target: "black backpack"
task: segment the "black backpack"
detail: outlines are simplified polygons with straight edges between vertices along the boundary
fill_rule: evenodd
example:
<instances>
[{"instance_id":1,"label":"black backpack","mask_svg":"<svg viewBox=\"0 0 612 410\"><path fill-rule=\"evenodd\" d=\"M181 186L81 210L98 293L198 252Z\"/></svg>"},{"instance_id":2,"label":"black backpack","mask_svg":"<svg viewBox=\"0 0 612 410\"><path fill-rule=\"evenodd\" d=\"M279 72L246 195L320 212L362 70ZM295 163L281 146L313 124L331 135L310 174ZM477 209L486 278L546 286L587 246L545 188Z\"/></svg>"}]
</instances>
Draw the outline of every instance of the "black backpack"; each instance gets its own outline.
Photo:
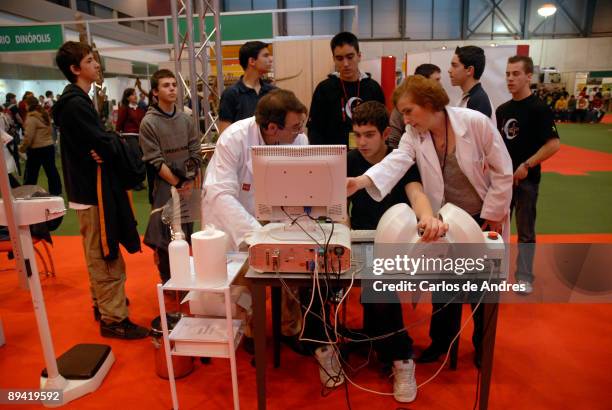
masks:
<instances>
[{"instance_id":1,"label":"black backpack","mask_svg":"<svg viewBox=\"0 0 612 410\"><path fill-rule=\"evenodd\" d=\"M118 136L114 141L116 142L116 150L118 154L117 160L115 164L122 188L126 190L132 189L143 182L146 177L146 166L142 159L143 155L139 145L137 136L133 135Z\"/></svg>"}]
</instances>

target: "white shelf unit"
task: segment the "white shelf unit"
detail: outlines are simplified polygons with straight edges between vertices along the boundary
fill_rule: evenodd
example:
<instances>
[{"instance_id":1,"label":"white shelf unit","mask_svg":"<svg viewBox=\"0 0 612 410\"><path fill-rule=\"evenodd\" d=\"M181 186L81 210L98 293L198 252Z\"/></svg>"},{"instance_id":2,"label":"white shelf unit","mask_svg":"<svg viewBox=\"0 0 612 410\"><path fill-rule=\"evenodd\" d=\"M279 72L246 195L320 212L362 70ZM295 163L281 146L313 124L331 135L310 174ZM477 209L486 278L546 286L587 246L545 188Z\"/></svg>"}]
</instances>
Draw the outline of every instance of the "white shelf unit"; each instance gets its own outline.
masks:
<instances>
[{"instance_id":1,"label":"white shelf unit","mask_svg":"<svg viewBox=\"0 0 612 410\"><path fill-rule=\"evenodd\" d=\"M191 259L191 283L177 283L171 279L163 285L158 284L157 289L163 337L173 406L174 410L179 409L176 385L172 363L172 356L176 355L202 357L228 358L230 362L234 409L239 410L238 384L235 351L243 335L242 325L241 321L232 319L232 302L230 293L231 285L248 259L248 253L228 253L228 262L227 267L228 277L226 282L217 286L206 286L196 282L193 261ZM225 318L182 317L171 332L168 331L165 302L164 291L186 291L216 293L224 294L225 310Z\"/></svg>"}]
</instances>

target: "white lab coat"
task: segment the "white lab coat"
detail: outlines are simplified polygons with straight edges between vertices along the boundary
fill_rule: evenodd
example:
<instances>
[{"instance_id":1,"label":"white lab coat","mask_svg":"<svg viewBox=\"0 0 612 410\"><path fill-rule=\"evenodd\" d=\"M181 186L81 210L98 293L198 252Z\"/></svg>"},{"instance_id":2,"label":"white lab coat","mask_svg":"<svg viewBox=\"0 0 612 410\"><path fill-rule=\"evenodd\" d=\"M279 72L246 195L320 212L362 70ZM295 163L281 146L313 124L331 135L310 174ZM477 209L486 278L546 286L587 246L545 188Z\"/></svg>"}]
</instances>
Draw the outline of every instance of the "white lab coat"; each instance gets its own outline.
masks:
<instances>
[{"instance_id":1,"label":"white lab coat","mask_svg":"<svg viewBox=\"0 0 612 410\"><path fill-rule=\"evenodd\" d=\"M214 154L207 168L203 185L202 220L203 224L212 224L229 235L231 249L237 250L244 239L245 234L262 225L255 218L255 204L253 186L253 178L251 152L250 147L265 144L254 116L231 124L222 134L217 143ZM305 134L298 134L292 145L308 145L308 140Z\"/></svg>"},{"instance_id":2,"label":"white lab coat","mask_svg":"<svg viewBox=\"0 0 612 410\"><path fill-rule=\"evenodd\" d=\"M512 196L513 172L511 159L501 136L488 117L479 112L465 108L447 106L448 117L455 134L457 162L460 168L483 201L480 218L495 221L505 220L503 231L504 240L508 242L510 231L510 216L509 209ZM444 196L444 183L440 163L429 131L419 132L408 125L400 141L399 147L365 173L375 184L367 190L374 200L380 201L386 196L405 173L416 162L419 169L424 190L432 206L434 213L438 211L443 204Z\"/></svg>"}]
</instances>

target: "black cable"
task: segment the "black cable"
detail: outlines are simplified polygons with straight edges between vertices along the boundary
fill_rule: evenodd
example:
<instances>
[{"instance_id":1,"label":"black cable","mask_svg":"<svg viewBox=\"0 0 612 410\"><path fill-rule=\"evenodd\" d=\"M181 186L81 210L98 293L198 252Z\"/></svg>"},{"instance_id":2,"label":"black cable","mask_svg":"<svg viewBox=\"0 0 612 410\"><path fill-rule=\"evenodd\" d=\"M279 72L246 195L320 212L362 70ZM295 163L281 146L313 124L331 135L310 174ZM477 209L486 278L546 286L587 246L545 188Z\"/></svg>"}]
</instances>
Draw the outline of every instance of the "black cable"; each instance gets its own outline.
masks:
<instances>
[{"instance_id":1,"label":"black cable","mask_svg":"<svg viewBox=\"0 0 612 410\"><path fill-rule=\"evenodd\" d=\"M331 232L326 242L324 241L325 244L324 249L324 272L327 280L328 278L329 280L328 265L328 250L329 244L333 235L334 228L333 221L332 223L332 227ZM326 290L326 299L329 299L328 298L327 289Z\"/></svg>"},{"instance_id":2,"label":"black cable","mask_svg":"<svg viewBox=\"0 0 612 410\"><path fill-rule=\"evenodd\" d=\"M332 219L331 224L331 231L329 236L325 245L324 252L325 254L324 259L325 269L326 279L329 279L328 267L327 260L328 262L329 252L329 245L331 241L332 236L333 236L335 224L334 223ZM331 259L330 261L330 265L333 265ZM332 274L333 272L333 266L332 267Z\"/></svg>"},{"instance_id":3,"label":"black cable","mask_svg":"<svg viewBox=\"0 0 612 410\"><path fill-rule=\"evenodd\" d=\"M318 222L318 225L322 232L324 238L323 242L325 245L323 259L324 257L325 275L324 279L325 285L325 297L323 303L322 302L320 312L321 316L320 316L310 310L309 313L314 315L320 319L324 324L325 327L332 327L327 324L325 318L327 318L326 307L330 292L327 279L329 279L327 267L327 248L329 245L334 228L332 223L332 230L329 238L327 238L324 230ZM296 225L310 238L316 243L319 248L321 248L321 244L308 233L297 221L299 218L306 216L315 221L320 222L316 219L311 217L309 213L293 218L289 215L283 207L281 208L287 217ZM317 282L317 286L320 286L320 282ZM313 292L315 292L316 288L313 288ZM302 305L300 301L300 305ZM306 320L305 316L304 320ZM303 326L305 326L304 322Z\"/></svg>"},{"instance_id":4,"label":"black cable","mask_svg":"<svg viewBox=\"0 0 612 410\"><path fill-rule=\"evenodd\" d=\"M309 212L308 211L305 215L307 216L313 221L317 222L317 224L321 230L322 233L324 238L326 237L326 236L325 232L320 223L318 223L319 221L318 219L311 216ZM324 241L325 243L325 240Z\"/></svg>"},{"instance_id":5,"label":"black cable","mask_svg":"<svg viewBox=\"0 0 612 410\"><path fill-rule=\"evenodd\" d=\"M292 222L292 224L294 224L298 226L302 231L320 247L321 246L319 242L306 231L298 222L296 221L302 217L306 216L308 215L301 215L295 218L291 217L285 210L284 207L280 207L283 211Z\"/></svg>"}]
</instances>

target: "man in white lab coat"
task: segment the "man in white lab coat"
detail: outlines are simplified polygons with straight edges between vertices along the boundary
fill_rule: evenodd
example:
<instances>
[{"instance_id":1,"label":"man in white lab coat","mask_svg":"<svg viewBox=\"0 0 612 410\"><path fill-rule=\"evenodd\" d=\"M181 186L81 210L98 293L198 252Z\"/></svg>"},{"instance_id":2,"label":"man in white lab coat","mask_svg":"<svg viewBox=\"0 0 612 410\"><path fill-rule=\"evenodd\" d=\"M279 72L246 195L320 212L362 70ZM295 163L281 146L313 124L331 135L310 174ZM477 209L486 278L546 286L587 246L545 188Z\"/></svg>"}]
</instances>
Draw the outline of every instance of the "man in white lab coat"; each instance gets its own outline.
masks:
<instances>
[{"instance_id":1,"label":"man in white lab coat","mask_svg":"<svg viewBox=\"0 0 612 410\"><path fill-rule=\"evenodd\" d=\"M253 186L253 173L250 147L262 145L308 145L308 139L302 131L306 120L307 109L291 91L278 89L270 92L260 99L257 105L254 116L233 123L224 131L217 143L215 152L208 166L203 186L202 217L202 224L212 224L217 228L225 232L229 237L230 246L233 250L246 249L245 235L262 225L255 217L255 204ZM299 304L283 291L281 328L283 340L300 353L306 353L297 342L297 335L301 329L301 312ZM252 347L251 330L249 325L245 328L245 348L249 352Z\"/></svg>"}]
</instances>

